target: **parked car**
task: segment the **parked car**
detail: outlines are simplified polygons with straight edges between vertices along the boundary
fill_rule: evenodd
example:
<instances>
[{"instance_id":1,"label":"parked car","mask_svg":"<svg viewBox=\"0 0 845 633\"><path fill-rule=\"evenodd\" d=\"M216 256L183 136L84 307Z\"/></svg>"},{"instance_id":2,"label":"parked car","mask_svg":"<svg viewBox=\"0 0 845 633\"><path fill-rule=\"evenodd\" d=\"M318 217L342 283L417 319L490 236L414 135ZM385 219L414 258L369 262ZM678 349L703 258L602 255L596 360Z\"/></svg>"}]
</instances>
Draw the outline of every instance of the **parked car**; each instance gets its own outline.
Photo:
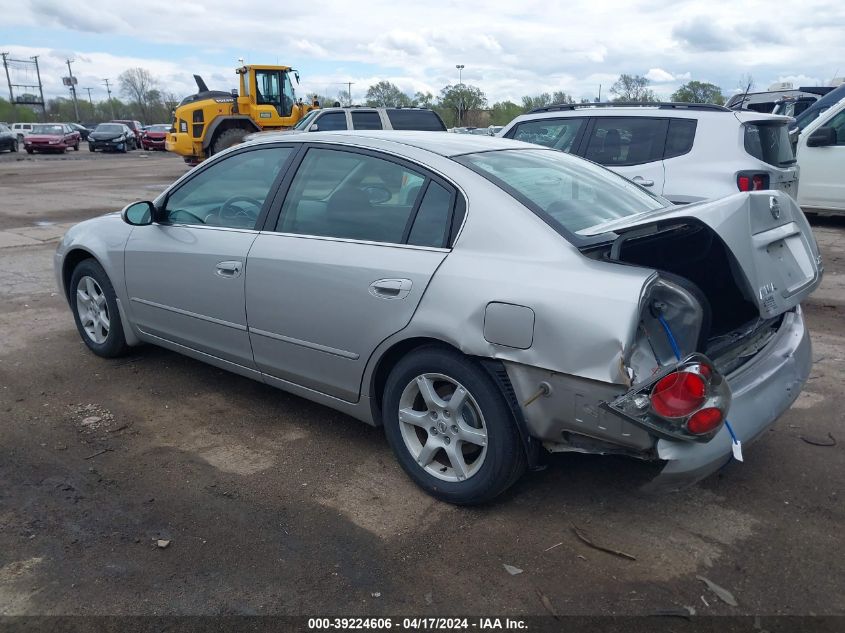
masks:
<instances>
[{"instance_id":1,"label":"parked car","mask_svg":"<svg viewBox=\"0 0 845 633\"><path fill-rule=\"evenodd\" d=\"M798 115L790 125L790 135L797 141L798 134L815 120L819 116L830 107L840 102L845 96L845 83L827 94L814 103L802 113Z\"/></svg>"},{"instance_id":2,"label":"parked car","mask_svg":"<svg viewBox=\"0 0 845 633\"><path fill-rule=\"evenodd\" d=\"M75 151L79 150L81 139L80 133L65 124L34 124L31 132L24 137L24 148L29 155L35 152L64 152L71 148Z\"/></svg>"},{"instance_id":3,"label":"parked car","mask_svg":"<svg viewBox=\"0 0 845 633\"><path fill-rule=\"evenodd\" d=\"M634 104L605 104L561 104L538 109L514 119L499 135L506 137L535 143L581 156L605 166L675 203L686 203L721 197L740 191L768 189L780 190L795 196L799 174L787 132L788 118L746 111L732 111L717 105L676 103Z\"/></svg>"},{"instance_id":4,"label":"parked car","mask_svg":"<svg viewBox=\"0 0 845 633\"><path fill-rule=\"evenodd\" d=\"M165 145L166 137L172 128L172 124L154 124L146 127L142 135L142 146L144 150L158 150L165 151Z\"/></svg>"},{"instance_id":5,"label":"parked car","mask_svg":"<svg viewBox=\"0 0 845 633\"><path fill-rule=\"evenodd\" d=\"M798 203L805 211L819 213L845 213L845 97L836 104L826 109L805 128L798 140L797 155L801 173L801 185L798 191Z\"/></svg>"},{"instance_id":6,"label":"parked car","mask_svg":"<svg viewBox=\"0 0 845 633\"><path fill-rule=\"evenodd\" d=\"M126 125L133 133L134 140L133 141L128 149L132 150L137 149L142 147L142 136L143 132L142 125L138 120L114 120L110 123L120 123Z\"/></svg>"},{"instance_id":7,"label":"parked car","mask_svg":"<svg viewBox=\"0 0 845 633\"><path fill-rule=\"evenodd\" d=\"M672 490L707 476L731 457L733 436L745 446L771 425L798 396L812 366L810 342L799 304L821 281L820 255L811 230L792 197L777 191L738 193L720 200L677 207L596 164L552 150L510 140L420 132L367 132L264 136L222 152L186 174L152 202L131 203L121 212L82 222L65 233L55 256L55 271L84 343L97 355L113 358L142 341L159 345L322 403L383 428L400 464L415 482L434 496L455 503L478 503L495 497L541 459L541 450L625 454L665 464L653 486Z\"/></svg>"},{"instance_id":8,"label":"parked car","mask_svg":"<svg viewBox=\"0 0 845 633\"><path fill-rule=\"evenodd\" d=\"M23 143L25 135L30 133L34 125L37 125L33 123L15 123L11 125L11 130L15 133L18 139L19 145Z\"/></svg>"},{"instance_id":9,"label":"parked car","mask_svg":"<svg viewBox=\"0 0 845 633\"><path fill-rule=\"evenodd\" d=\"M294 131L304 132L350 130L403 130L446 131L446 127L439 115L432 110L425 108L380 108L358 107L331 107L314 110L296 124Z\"/></svg>"},{"instance_id":10,"label":"parked car","mask_svg":"<svg viewBox=\"0 0 845 633\"><path fill-rule=\"evenodd\" d=\"M86 142L91 131L89 128L78 123L71 122L66 124L73 129L79 132L82 140Z\"/></svg>"},{"instance_id":11,"label":"parked car","mask_svg":"<svg viewBox=\"0 0 845 633\"><path fill-rule=\"evenodd\" d=\"M126 125L118 123L102 123L89 135L88 144L90 152L94 152L98 149L105 150L119 151L124 153L128 151L134 142L135 137L132 131Z\"/></svg>"},{"instance_id":12,"label":"parked car","mask_svg":"<svg viewBox=\"0 0 845 633\"><path fill-rule=\"evenodd\" d=\"M766 91L744 93L740 92L730 97L726 104L729 109L740 110L750 110L762 113L774 113L779 103L786 99L802 99L812 101L816 100L833 90L834 86L815 86L794 88L790 82L780 82L771 85Z\"/></svg>"},{"instance_id":13,"label":"parked car","mask_svg":"<svg viewBox=\"0 0 845 633\"><path fill-rule=\"evenodd\" d=\"M0 151L7 150L11 152L18 152L18 140L16 135L6 124L0 124Z\"/></svg>"}]
</instances>

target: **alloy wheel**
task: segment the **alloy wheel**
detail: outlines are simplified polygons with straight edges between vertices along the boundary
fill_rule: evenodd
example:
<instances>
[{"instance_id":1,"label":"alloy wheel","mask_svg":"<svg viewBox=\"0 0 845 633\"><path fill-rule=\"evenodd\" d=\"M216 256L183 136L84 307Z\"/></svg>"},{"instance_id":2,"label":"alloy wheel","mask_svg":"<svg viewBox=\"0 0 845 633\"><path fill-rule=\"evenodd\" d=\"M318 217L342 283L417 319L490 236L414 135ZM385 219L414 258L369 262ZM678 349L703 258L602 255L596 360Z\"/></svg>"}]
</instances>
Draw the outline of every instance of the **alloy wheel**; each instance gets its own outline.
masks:
<instances>
[{"instance_id":1,"label":"alloy wheel","mask_svg":"<svg viewBox=\"0 0 845 633\"><path fill-rule=\"evenodd\" d=\"M408 451L417 464L428 473L442 480L454 482L465 481L477 473L484 463L487 453L487 427L479 405L468 390L457 381L443 374L426 373L418 376L408 383L401 395L398 414L401 435Z\"/></svg>"},{"instance_id":2,"label":"alloy wheel","mask_svg":"<svg viewBox=\"0 0 845 633\"><path fill-rule=\"evenodd\" d=\"M104 344L109 334L110 320L106 297L101 287L93 277L83 276L78 280L76 295L76 306L81 325L87 336L97 344Z\"/></svg>"}]
</instances>

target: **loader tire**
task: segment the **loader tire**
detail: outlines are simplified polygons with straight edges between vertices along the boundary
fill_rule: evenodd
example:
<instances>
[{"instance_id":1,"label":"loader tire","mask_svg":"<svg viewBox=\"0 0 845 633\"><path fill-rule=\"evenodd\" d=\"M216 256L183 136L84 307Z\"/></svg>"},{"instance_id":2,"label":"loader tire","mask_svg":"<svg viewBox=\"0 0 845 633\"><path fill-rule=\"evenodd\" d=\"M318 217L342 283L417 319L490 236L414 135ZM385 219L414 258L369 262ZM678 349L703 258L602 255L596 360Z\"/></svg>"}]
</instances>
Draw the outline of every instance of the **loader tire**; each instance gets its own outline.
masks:
<instances>
[{"instance_id":1,"label":"loader tire","mask_svg":"<svg viewBox=\"0 0 845 633\"><path fill-rule=\"evenodd\" d=\"M245 137L251 131L241 128L233 128L221 133L213 142L210 155L214 155L224 150L241 143Z\"/></svg>"}]
</instances>

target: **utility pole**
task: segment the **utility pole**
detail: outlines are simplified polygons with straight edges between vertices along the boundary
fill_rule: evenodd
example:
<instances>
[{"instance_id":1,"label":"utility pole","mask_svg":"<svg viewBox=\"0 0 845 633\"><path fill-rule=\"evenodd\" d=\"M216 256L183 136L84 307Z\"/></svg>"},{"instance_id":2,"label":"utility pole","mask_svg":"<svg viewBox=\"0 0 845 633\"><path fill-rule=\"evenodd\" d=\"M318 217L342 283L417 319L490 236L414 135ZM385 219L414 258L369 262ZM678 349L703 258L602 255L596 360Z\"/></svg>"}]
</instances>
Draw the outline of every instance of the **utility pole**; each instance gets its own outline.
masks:
<instances>
[{"instance_id":1,"label":"utility pole","mask_svg":"<svg viewBox=\"0 0 845 633\"><path fill-rule=\"evenodd\" d=\"M75 83L75 79L72 73L71 64L74 60L67 59L66 62L69 70L70 88L74 105L75 115L77 124L80 120Z\"/></svg>"},{"instance_id":2,"label":"utility pole","mask_svg":"<svg viewBox=\"0 0 845 633\"><path fill-rule=\"evenodd\" d=\"M7 58L9 54L8 52L0 53L2 57L9 90L10 98L10 102L14 108L14 97L12 87L11 80L8 67L8 63Z\"/></svg>"},{"instance_id":3,"label":"utility pole","mask_svg":"<svg viewBox=\"0 0 845 633\"><path fill-rule=\"evenodd\" d=\"M95 114L93 101L91 96L91 92L92 88L88 87L82 88L88 92L89 102L91 106L91 118L93 119Z\"/></svg>"},{"instance_id":4,"label":"utility pole","mask_svg":"<svg viewBox=\"0 0 845 633\"><path fill-rule=\"evenodd\" d=\"M46 120L47 111L46 110L46 103L44 99L42 81L41 83L40 71L38 61L38 56L34 56L30 59L32 59L35 65L36 72L38 83L39 90L42 109L45 120Z\"/></svg>"},{"instance_id":5,"label":"utility pole","mask_svg":"<svg viewBox=\"0 0 845 633\"><path fill-rule=\"evenodd\" d=\"M113 102L108 77L103 80L107 91L110 109L111 111L112 119L116 118L114 110L114 106Z\"/></svg>"},{"instance_id":6,"label":"utility pole","mask_svg":"<svg viewBox=\"0 0 845 633\"><path fill-rule=\"evenodd\" d=\"M462 64L457 64L456 68L459 72L459 88L461 91L459 95L458 114L457 127L461 127L462 118L463 104L464 97L462 87L463 89L462 78L462 71L466 66Z\"/></svg>"}]
</instances>

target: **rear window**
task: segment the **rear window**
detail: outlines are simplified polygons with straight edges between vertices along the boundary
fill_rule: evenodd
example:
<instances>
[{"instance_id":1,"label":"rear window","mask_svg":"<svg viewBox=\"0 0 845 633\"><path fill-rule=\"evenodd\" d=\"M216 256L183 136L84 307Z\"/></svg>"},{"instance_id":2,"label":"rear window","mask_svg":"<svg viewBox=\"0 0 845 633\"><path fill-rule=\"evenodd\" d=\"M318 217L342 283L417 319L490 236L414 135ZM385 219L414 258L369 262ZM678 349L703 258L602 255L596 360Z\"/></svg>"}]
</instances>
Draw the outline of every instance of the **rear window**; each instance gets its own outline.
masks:
<instances>
[{"instance_id":1,"label":"rear window","mask_svg":"<svg viewBox=\"0 0 845 633\"><path fill-rule=\"evenodd\" d=\"M379 113L375 111L363 111L361 112L352 112L351 117L352 115L353 128L357 130L382 130L382 125Z\"/></svg>"},{"instance_id":2,"label":"rear window","mask_svg":"<svg viewBox=\"0 0 845 633\"><path fill-rule=\"evenodd\" d=\"M792 147L789 139L787 125L779 121L772 123L767 122L745 123L744 128L744 144L746 152L752 156L770 165L781 167L790 165L796 162Z\"/></svg>"},{"instance_id":3,"label":"rear window","mask_svg":"<svg viewBox=\"0 0 845 633\"><path fill-rule=\"evenodd\" d=\"M664 154L664 158L670 158L680 156L689 152L692 148L695 136L697 121L693 119L670 119L666 142L666 146Z\"/></svg>"},{"instance_id":4,"label":"rear window","mask_svg":"<svg viewBox=\"0 0 845 633\"><path fill-rule=\"evenodd\" d=\"M621 176L576 157L553 150L501 150L459 156L454 159L487 178L533 211L557 231L573 241L580 240L574 233L614 220L665 207L669 202L651 194Z\"/></svg>"},{"instance_id":5,"label":"rear window","mask_svg":"<svg viewBox=\"0 0 845 633\"><path fill-rule=\"evenodd\" d=\"M393 129L398 130L442 131L446 130L445 124L436 113L430 110L398 110L387 110L387 115Z\"/></svg>"}]
</instances>

